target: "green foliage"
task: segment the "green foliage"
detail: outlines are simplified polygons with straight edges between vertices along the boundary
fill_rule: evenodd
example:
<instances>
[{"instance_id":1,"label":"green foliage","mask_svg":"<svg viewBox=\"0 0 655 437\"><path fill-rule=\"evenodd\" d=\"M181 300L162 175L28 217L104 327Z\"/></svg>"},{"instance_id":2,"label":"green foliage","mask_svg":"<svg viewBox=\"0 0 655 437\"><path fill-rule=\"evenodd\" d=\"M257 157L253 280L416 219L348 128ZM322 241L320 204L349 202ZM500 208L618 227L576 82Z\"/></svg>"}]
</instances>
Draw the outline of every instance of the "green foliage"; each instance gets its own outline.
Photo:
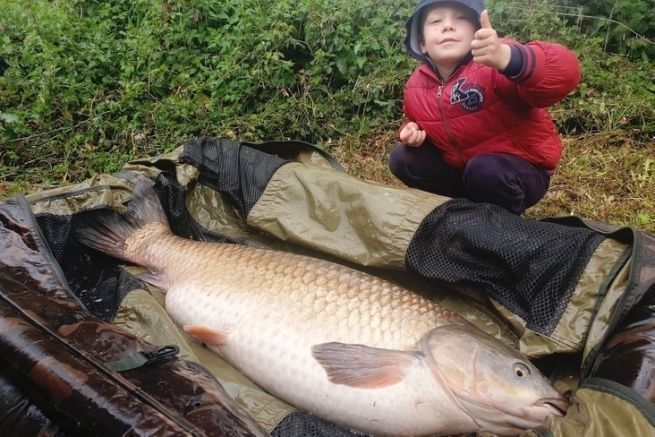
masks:
<instances>
[{"instance_id":1,"label":"green foliage","mask_svg":"<svg viewBox=\"0 0 655 437\"><path fill-rule=\"evenodd\" d=\"M600 7L622 3L630 3L635 7L641 6L653 22L655 10L646 8L644 4L653 0L639 0L613 1L604 0L581 2L568 2L576 7L567 7L558 2L550 0L528 5L525 1L507 0L497 0L492 3L491 11L495 26L507 36L523 42L536 39L559 42L576 51L581 62L583 77L579 88L566 100L551 110L562 132L569 134L587 133L620 129L630 130L639 140L648 141L655 137L655 66L640 55L633 60L623 55L624 50L607 43L608 35L597 30L609 26L602 15L596 17L584 14L603 14L604 9ZM643 38L634 34L624 35L625 44L636 47L645 44ZM647 44L649 50L655 49L655 44ZM617 13L615 19L625 16ZM650 31L655 32L651 24Z\"/></svg>"},{"instance_id":2,"label":"green foliage","mask_svg":"<svg viewBox=\"0 0 655 437\"><path fill-rule=\"evenodd\" d=\"M570 1L571 4L582 6L585 14L595 18L584 20L585 32L603 38L605 50L628 55L633 59L640 59L644 61L655 56L655 5L652 0L587 0L582 2L578 1Z\"/></svg>"},{"instance_id":3,"label":"green foliage","mask_svg":"<svg viewBox=\"0 0 655 437\"><path fill-rule=\"evenodd\" d=\"M80 180L97 172L116 171L129 158L167 151L198 135L212 135L254 140L291 138L326 144L349 133L364 136L396 129L401 113L400 101L405 80L416 64L403 52L404 24L416 1L412 0L284 0L273 2L258 0L187 1L153 0L85 0L57 1L33 0L0 0L0 172L5 180L14 179L32 168L54 181ZM652 64L646 60L633 60L609 51L625 47L607 43L608 31L577 23L549 0L525 8L518 2L498 0L492 3L492 21L499 31L522 41L538 38L562 42L578 51L585 71L583 86L569 99L552 110L563 132L595 131L615 128L634 129L636 136L652 137L655 127L655 94ZM632 36L624 35L625 46L634 54ZM591 9L604 2L588 2ZM637 5L637 0L619 2Z\"/></svg>"},{"instance_id":4,"label":"green foliage","mask_svg":"<svg viewBox=\"0 0 655 437\"><path fill-rule=\"evenodd\" d=\"M647 61L655 56L655 5L652 0L548 0L536 3L523 0L497 0L488 3L494 12L503 14L509 19L505 23L509 25L512 31L528 39L534 39L536 35L548 35L550 40L563 34L594 39L605 52L622 54L633 60Z\"/></svg>"}]
</instances>

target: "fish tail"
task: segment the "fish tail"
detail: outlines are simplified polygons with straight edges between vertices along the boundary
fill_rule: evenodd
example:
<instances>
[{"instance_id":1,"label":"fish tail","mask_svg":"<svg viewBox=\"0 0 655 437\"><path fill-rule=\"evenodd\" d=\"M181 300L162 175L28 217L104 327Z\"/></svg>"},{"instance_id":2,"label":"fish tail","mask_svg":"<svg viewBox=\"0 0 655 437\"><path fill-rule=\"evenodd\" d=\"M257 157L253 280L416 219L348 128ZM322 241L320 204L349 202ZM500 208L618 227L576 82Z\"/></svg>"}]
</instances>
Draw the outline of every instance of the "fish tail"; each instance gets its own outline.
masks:
<instances>
[{"instance_id":1,"label":"fish tail","mask_svg":"<svg viewBox=\"0 0 655 437\"><path fill-rule=\"evenodd\" d=\"M81 223L76 232L77 239L83 244L113 257L128 261L138 262L134 254L126 253L126 241L142 229L149 225L155 223L160 225L159 229L163 228L170 232L168 221L150 180L143 178L136 183L133 190L132 196L127 205L127 211L124 215L112 210L97 210L86 213L81 219Z\"/></svg>"}]
</instances>

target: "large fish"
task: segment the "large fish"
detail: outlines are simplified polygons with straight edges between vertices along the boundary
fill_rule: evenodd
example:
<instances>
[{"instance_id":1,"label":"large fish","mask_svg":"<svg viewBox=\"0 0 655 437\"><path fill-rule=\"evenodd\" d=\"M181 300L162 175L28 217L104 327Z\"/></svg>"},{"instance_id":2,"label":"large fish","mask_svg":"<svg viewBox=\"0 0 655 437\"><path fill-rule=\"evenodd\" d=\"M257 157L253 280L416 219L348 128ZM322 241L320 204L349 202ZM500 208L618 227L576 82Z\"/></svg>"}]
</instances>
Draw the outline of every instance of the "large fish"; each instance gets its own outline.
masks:
<instances>
[{"instance_id":1,"label":"large fish","mask_svg":"<svg viewBox=\"0 0 655 437\"><path fill-rule=\"evenodd\" d=\"M173 235L150 182L137 183L126 214L97 215L77 232L81 242L100 251L150 269L146 279L165 290L167 312L186 332L225 358L239 370L275 396L337 424L376 434L398 435L451 434L482 431L508 435L541 425L549 415L561 415L568 405L531 362L511 348L436 303L382 279L330 262L290 253L235 245L194 241Z\"/></svg>"}]
</instances>

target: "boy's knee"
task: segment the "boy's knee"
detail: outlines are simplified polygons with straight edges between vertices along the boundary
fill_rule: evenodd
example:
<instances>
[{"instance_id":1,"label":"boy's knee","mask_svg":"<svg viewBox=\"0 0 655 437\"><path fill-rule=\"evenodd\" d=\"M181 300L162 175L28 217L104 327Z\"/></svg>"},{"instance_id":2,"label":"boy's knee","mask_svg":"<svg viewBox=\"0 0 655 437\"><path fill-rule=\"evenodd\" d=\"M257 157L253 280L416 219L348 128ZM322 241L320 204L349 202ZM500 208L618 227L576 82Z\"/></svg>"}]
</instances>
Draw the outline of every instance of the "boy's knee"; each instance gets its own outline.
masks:
<instances>
[{"instance_id":1,"label":"boy's knee","mask_svg":"<svg viewBox=\"0 0 655 437\"><path fill-rule=\"evenodd\" d=\"M501 155L480 155L471 159L465 168L463 178L466 186L495 187L505 187L516 183L516 171L509 159Z\"/></svg>"},{"instance_id":2,"label":"boy's knee","mask_svg":"<svg viewBox=\"0 0 655 437\"><path fill-rule=\"evenodd\" d=\"M404 174L406 168L409 161L406 150L406 146L403 144L399 144L390 152L388 164L391 172L398 177L400 174Z\"/></svg>"},{"instance_id":3,"label":"boy's knee","mask_svg":"<svg viewBox=\"0 0 655 437\"><path fill-rule=\"evenodd\" d=\"M526 195L523 185L511 160L501 155L482 155L472 159L466 166L463 179L467 197L475 201L494 203L516 214L520 214L526 209Z\"/></svg>"},{"instance_id":4,"label":"boy's knee","mask_svg":"<svg viewBox=\"0 0 655 437\"><path fill-rule=\"evenodd\" d=\"M537 168L521 158L503 154L481 155L470 160L464 172L464 184L467 196L475 201L483 201L497 204L515 213L520 214L527 208L538 202L546 193L549 183L549 177L545 171Z\"/></svg>"}]
</instances>

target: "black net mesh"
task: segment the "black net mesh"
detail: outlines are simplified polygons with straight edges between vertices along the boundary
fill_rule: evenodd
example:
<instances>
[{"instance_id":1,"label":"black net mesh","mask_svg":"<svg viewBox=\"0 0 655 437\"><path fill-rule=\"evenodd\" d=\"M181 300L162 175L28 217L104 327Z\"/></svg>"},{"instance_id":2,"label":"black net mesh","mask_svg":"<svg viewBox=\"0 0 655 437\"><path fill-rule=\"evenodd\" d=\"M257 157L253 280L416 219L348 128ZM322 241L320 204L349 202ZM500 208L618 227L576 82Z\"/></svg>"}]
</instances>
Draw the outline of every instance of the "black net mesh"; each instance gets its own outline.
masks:
<instances>
[{"instance_id":1,"label":"black net mesh","mask_svg":"<svg viewBox=\"0 0 655 437\"><path fill-rule=\"evenodd\" d=\"M548 335L553 331L563 312L582 272L596 248L605 237L598 233L584 228L573 228L545 222L526 220L494 205L469 202L465 199L454 199L437 208L426 217L417 230L407 250L406 263L408 268L426 278L453 283L458 282L484 287L491 297L522 318L530 329Z\"/></svg>"},{"instance_id":2,"label":"black net mesh","mask_svg":"<svg viewBox=\"0 0 655 437\"><path fill-rule=\"evenodd\" d=\"M186 208L185 200L186 194L184 189L171 173L163 172L157 176L156 182L154 187L159 196L160 202L169 222L172 231L177 235L187 238L198 240L206 240L205 233L200 225L191 217Z\"/></svg>"},{"instance_id":3,"label":"black net mesh","mask_svg":"<svg viewBox=\"0 0 655 437\"><path fill-rule=\"evenodd\" d=\"M71 290L92 314L105 321L110 321L114 316L119 303L126 293L136 285L136 280L120 268L117 260L89 249L79 243L71 232L74 228L76 218L72 216L58 216L50 214L38 214L37 221L53 255L61 267Z\"/></svg>"},{"instance_id":4,"label":"black net mesh","mask_svg":"<svg viewBox=\"0 0 655 437\"><path fill-rule=\"evenodd\" d=\"M186 192L184 188L177 180L173 174L166 172L161 172L157 177L154 188L158 194L160 201L165 212L171 228L174 234L187 238L197 240L248 245L253 245L249 240L239 238L235 239L212 233L196 222L186 209Z\"/></svg>"},{"instance_id":5,"label":"black net mesh","mask_svg":"<svg viewBox=\"0 0 655 437\"><path fill-rule=\"evenodd\" d=\"M200 170L199 182L219 192L232 202L244 218L257 201L266 187L273 173L281 166L290 161L246 146L242 146L239 142L225 139L207 138L200 138L185 144L183 153L179 157L180 162L192 164Z\"/></svg>"},{"instance_id":6,"label":"black net mesh","mask_svg":"<svg viewBox=\"0 0 655 437\"><path fill-rule=\"evenodd\" d=\"M288 415L275 427L271 433L271 437L347 437L372 436L368 434L352 430L345 429L324 420L308 412L295 412Z\"/></svg>"}]
</instances>

